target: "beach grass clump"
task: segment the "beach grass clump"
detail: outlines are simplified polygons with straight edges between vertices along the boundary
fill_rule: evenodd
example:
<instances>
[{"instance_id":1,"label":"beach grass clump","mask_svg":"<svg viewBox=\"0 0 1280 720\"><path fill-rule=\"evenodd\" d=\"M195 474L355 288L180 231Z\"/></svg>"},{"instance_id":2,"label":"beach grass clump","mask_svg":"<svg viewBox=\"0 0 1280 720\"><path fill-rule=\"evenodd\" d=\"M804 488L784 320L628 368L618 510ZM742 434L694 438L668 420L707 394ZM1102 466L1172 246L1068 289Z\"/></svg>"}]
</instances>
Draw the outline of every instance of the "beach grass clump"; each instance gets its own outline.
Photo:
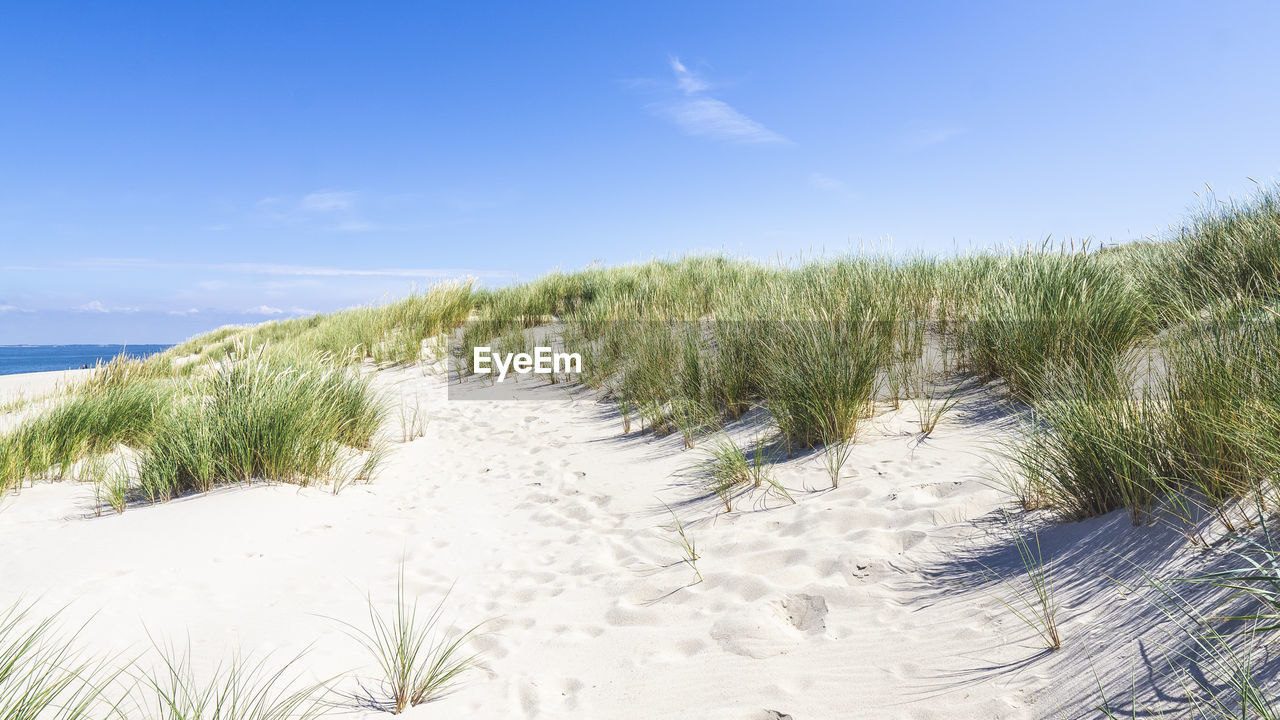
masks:
<instances>
[{"instance_id":1,"label":"beach grass clump","mask_svg":"<svg viewBox=\"0 0 1280 720\"><path fill-rule=\"evenodd\" d=\"M17 487L22 481L39 478L63 478L73 473L77 461L113 450L117 445L136 445L144 443L155 433L159 421L173 402L175 391L172 381L153 372L147 363L122 356L97 369L91 377L49 408L34 415L0 438L0 489Z\"/></svg>"},{"instance_id":2,"label":"beach grass clump","mask_svg":"<svg viewBox=\"0 0 1280 720\"><path fill-rule=\"evenodd\" d=\"M373 360L386 364L410 364L419 360L424 354L423 341L438 337L462 324L472 310L471 283L447 283L436 286L424 293L419 293L381 307L378 311L381 341L374 344ZM320 347L321 352L333 352Z\"/></svg>"},{"instance_id":3,"label":"beach grass clump","mask_svg":"<svg viewBox=\"0 0 1280 720\"><path fill-rule=\"evenodd\" d=\"M907 375L908 398L916 412L921 440L928 438L934 432L941 421L960 401L960 386L954 386L944 392L937 384L931 382L933 374L924 359L919 358Z\"/></svg>"},{"instance_id":4,"label":"beach grass clump","mask_svg":"<svg viewBox=\"0 0 1280 720\"><path fill-rule=\"evenodd\" d=\"M1228 314L1215 313L1207 320L1171 334L1164 355L1169 368L1163 386L1167 416L1162 438L1168 448L1168 474L1181 485L1193 490L1216 507L1234 498L1273 495L1280 475L1280 378L1275 369L1280 366L1280 318L1264 309Z\"/></svg>"},{"instance_id":5,"label":"beach grass clump","mask_svg":"<svg viewBox=\"0 0 1280 720\"><path fill-rule=\"evenodd\" d=\"M334 707L326 698L328 691L325 683L303 681L303 672L294 670L300 657L275 667L265 658L257 659L235 656L204 674L196 672L189 649L180 653L172 648L159 649L160 663L156 669L136 670L136 681L125 698L117 702L114 713L109 716L141 720L312 720L329 714Z\"/></svg>"},{"instance_id":6,"label":"beach grass clump","mask_svg":"<svg viewBox=\"0 0 1280 720\"><path fill-rule=\"evenodd\" d=\"M11 720L97 720L109 705L103 698L103 690L113 677L102 663L89 659L74 646L74 638L59 637L55 616L39 619L32 617L30 606L15 604L0 611L0 718Z\"/></svg>"},{"instance_id":7,"label":"beach grass clump","mask_svg":"<svg viewBox=\"0 0 1280 720\"><path fill-rule=\"evenodd\" d=\"M758 440L750 450L745 449L726 434L722 433L713 437L708 445L702 449L702 456L684 469L681 474L691 479L710 495L716 497L723 503L726 512L733 512L734 500L740 492L767 485L778 494L791 501L790 495L774 478L772 473L773 457L764 444Z\"/></svg>"},{"instance_id":8,"label":"beach grass clump","mask_svg":"<svg viewBox=\"0 0 1280 720\"><path fill-rule=\"evenodd\" d=\"M470 283L447 283L388 305L266 323L252 328L225 327L142 361L121 357L99 368L89 379L0 436L0 490L15 488L23 481L74 476L78 464L128 447L137 453L134 494L156 502L184 492L209 490L215 485L261 478L306 484L329 477L337 488L351 479L334 475L351 466L351 453L367 450L385 414L368 381L350 366L367 359L384 365L416 362L424 356L426 342L460 325L472 309ZM122 507L123 484L114 472L110 482L99 482L99 494L115 509ZM360 478L372 474L369 462L385 455L369 451L353 471ZM103 473L86 471L96 482Z\"/></svg>"},{"instance_id":9,"label":"beach grass clump","mask_svg":"<svg viewBox=\"0 0 1280 720\"><path fill-rule=\"evenodd\" d=\"M1242 201L1218 203L1211 196L1206 206L1173 231L1171 240L1148 247L1140 264L1148 292L1159 301L1162 309L1175 318L1196 315L1206 299L1241 296L1266 300L1275 298L1280 285L1280 184L1259 188L1252 196Z\"/></svg>"},{"instance_id":10,"label":"beach grass clump","mask_svg":"<svg viewBox=\"0 0 1280 720\"><path fill-rule=\"evenodd\" d=\"M681 550L681 562L688 566L693 572L698 582L703 582L703 577L696 563L702 558L697 549L696 542L679 516L670 506L663 503L672 518L672 522L663 528L673 533L674 537L666 540Z\"/></svg>"},{"instance_id":11,"label":"beach grass clump","mask_svg":"<svg viewBox=\"0 0 1280 720\"><path fill-rule=\"evenodd\" d=\"M400 714L413 707L435 700L456 687L465 674L479 666L479 655L466 653L467 642L479 632L481 624L459 632L448 632L440 627L447 594L430 610L421 611L418 599L406 596L403 564L398 578L395 606L388 612L381 612L373 600L369 599L369 628L346 624L350 634L373 656L381 673L378 688L365 688L366 696L358 699L363 703L393 714Z\"/></svg>"},{"instance_id":12,"label":"beach grass clump","mask_svg":"<svg viewBox=\"0 0 1280 720\"><path fill-rule=\"evenodd\" d=\"M1066 367L1041 380L1033 421L1015 448L1015 490L1027 507L1049 506L1074 519L1128 507L1136 523L1158 497L1178 498L1182 506L1205 506L1231 528L1230 503L1241 498L1274 501L1280 470L1280 398L1280 318L1253 303L1251 310L1232 303L1205 311L1199 321L1169 329L1159 338L1156 354L1145 364L1113 359Z\"/></svg>"},{"instance_id":13,"label":"beach grass clump","mask_svg":"<svg viewBox=\"0 0 1280 720\"><path fill-rule=\"evenodd\" d=\"M1034 393L1041 398L1013 451L1014 471L1010 478L1011 489L1026 509L1048 507L1073 520L1105 514L1119 508L1128 508L1137 522L1162 487L1158 428L1163 412L1153 396L1134 394L1135 380L1128 367L1119 361L1108 366L1100 362L1062 367L1053 376L1040 379Z\"/></svg>"},{"instance_id":14,"label":"beach grass clump","mask_svg":"<svg viewBox=\"0 0 1280 720\"><path fill-rule=\"evenodd\" d=\"M1043 386L1044 377L1057 365L1096 363L1103 367L1131 349L1152 330L1147 300L1126 272L1095 253L1074 250L1050 251L1027 250L1005 255L978 256L960 261L955 272L962 276L956 285L964 290L955 302L953 323L955 343L965 365L975 373L1005 379L1012 391L1024 399L1035 400L1035 391Z\"/></svg>"},{"instance_id":15,"label":"beach grass clump","mask_svg":"<svg viewBox=\"0 0 1280 720\"><path fill-rule=\"evenodd\" d=\"M1059 650L1063 645L1063 635L1058 616L1060 608L1052 566L1046 559L1039 541L1039 536L1034 533L1029 541L1020 529L1013 528L1011 541L1017 552L1022 573L1015 577L1002 577L997 573L992 573L1000 579L1003 590L995 593L996 600L1025 625L1034 631L1047 650Z\"/></svg>"},{"instance_id":16,"label":"beach grass clump","mask_svg":"<svg viewBox=\"0 0 1280 720\"><path fill-rule=\"evenodd\" d=\"M681 360L678 343L671 324L637 320L619 324L610 330L610 338L621 353L619 357L620 371L616 381L618 394L624 398L624 402L646 421L654 432L664 435L674 431L674 422L670 416L670 404L677 388L675 380L678 364Z\"/></svg>"},{"instance_id":17,"label":"beach grass clump","mask_svg":"<svg viewBox=\"0 0 1280 720\"><path fill-rule=\"evenodd\" d=\"M883 344L874 324L856 316L837 316L816 306L805 316L779 324L770 336L762 339L767 357L767 378L763 384L764 403L790 447L812 447L825 443L835 443L854 438L873 398L878 372L885 356Z\"/></svg>"},{"instance_id":18,"label":"beach grass clump","mask_svg":"<svg viewBox=\"0 0 1280 720\"><path fill-rule=\"evenodd\" d=\"M618 404L626 433L635 417L656 433L680 432L687 449L702 437L758 405L765 405L792 444L806 447L849 440L866 412L885 345L903 313L896 304L871 302L878 293L896 292L922 308L933 303L933 265L918 264L900 272L894 262L862 259L833 262L794 270L712 257L691 257L675 261L586 271L590 278L577 283L559 274L550 285L563 294L540 306L518 291L504 289L489 296L464 332L462 347L485 343L505 329L547 320L547 307L553 307L569 347L585 356L584 382L605 390Z\"/></svg>"},{"instance_id":19,"label":"beach grass clump","mask_svg":"<svg viewBox=\"0 0 1280 720\"><path fill-rule=\"evenodd\" d=\"M264 479L306 485L327 478L339 468L347 452L368 449L387 412L371 388L369 378L318 357L306 362L285 363L272 354L259 350L222 362L210 376L193 379L141 451L138 467L138 484L149 499L162 500L187 492L204 492L218 485Z\"/></svg>"},{"instance_id":20,"label":"beach grass clump","mask_svg":"<svg viewBox=\"0 0 1280 720\"><path fill-rule=\"evenodd\" d=\"M1144 507L1158 497L1171 498L1174 508L1206 508L1231 529L1234 523L1227 509L1234 500L1274 501L1280 472L1280 358L1280 207L1280 190L1267 187L1247 202L1222 205L1194 216L1169 242L1141 244L1101 254L1102 267L1121 272L1144 299L1147 309L1112 332L1085 336L1077 345L1086 351L1067 353L1068 365L1032 381L1036 415L1045 422L1034 426L1017 452L1023 501L1051 505L1070 517L1085 517L1127 506L1137 519ZM1149 341L1123 342L1123 328L1149 323ZM1134 348L1146 372L1116 372ZM1100 304L1108 312L1120 311L1127 305L1117 300Z\"/></svg>"},{"instance_id":21,"label":"beach grass clump","mask_svg":"<svg viewBox=\"0 0 1280 720\"><path fill-rule=\"evenodd\" d=\"M711 323L711 339L708 354L712 369L706 394L709 404L717 408L729 420L736 420L749 410L763 394L765 379L765 355L758 346L759 340L768 329L765 322L750 319L727 319L720 314ZM733 318L733 312L728 312L729 318Z\"/></svg>"}]
</instances>

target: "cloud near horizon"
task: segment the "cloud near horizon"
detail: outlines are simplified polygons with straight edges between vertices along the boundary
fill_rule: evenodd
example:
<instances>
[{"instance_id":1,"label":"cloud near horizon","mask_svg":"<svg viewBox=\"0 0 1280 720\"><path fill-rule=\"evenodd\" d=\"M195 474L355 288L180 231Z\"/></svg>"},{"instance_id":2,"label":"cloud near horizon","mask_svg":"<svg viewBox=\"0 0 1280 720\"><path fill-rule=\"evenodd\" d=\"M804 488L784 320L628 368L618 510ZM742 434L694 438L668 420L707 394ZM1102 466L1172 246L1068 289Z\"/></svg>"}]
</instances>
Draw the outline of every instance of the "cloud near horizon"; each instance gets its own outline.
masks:
<instances>
[{"instance_id":1,"label":"cloud near horizon","mask_svg":"<svg viewBox=\"0 0 1280 720\"><path fill-rule=\"evenodd\" d=\"M19 285L6 286L7 293L0 295L0 340L28 343L29 339L50 337L35 319L16 320L33 313L56 327L79 327L87 333L95 317L104 329L133 327L126 339L141 340L179 336L164 329L181 326L184 333L231 322L252 322L335 311L365 303L398 298L441 282L471 277L482 283L505 284L516 277L508 271L420 267L358 267L261 262L187 261L132 256L50 260L38 266L0 265L0 281L19 273L24 281L38 285L36 292ZM139 288L145 287L152 297L139 297ZM156 334L145 331L154 325Z\"/></svg>"},{"instance_id":2,"label":"cloud near horizon","mask_svg":"<svg viewBox=\"0 0 1280 720\"><path fill-rule=\"evenodd\" d=\"M299 307L293 307L286 309L264 304L244 310L244 314L270 316L287 315L303 316L318 314L317 311Z\"/></svg>"},{"instance_id":3,"label":"cloud near horizon","mask_svg":"<svg viewBox=\"0 0 1280 720\"><path fill-rule=\"evenodd\" d=\"M140 309L133 307L109 307L98 300L92 300L73 309L78 312L103 313L131 313L138 312Z\"/></svg>"},{"instance_id":4,"label":"cloud near horizon","mask_svg":"<svg viewBox=\"0 0 1280 720\"><path fill-rule=\"evenodd\" d=\"M669 61L681 98L653 104L650 111L678 126L690 135L710 137L726 141L747 144L790 144L788 139L743 114L727 103L706 94L710 87L708 83L685 66L678 57L672 56Z\"/></svg>"},{"instance_id":5,"label":"cloud near horizon","mask_svg":"<svg viewBox=\"0 0 1280 720\"><path fill-rule=\"evenodd\" d=\"M104 270L135 269L143 270L152 269L160 270L185 269L259 275L342 277L393 277L439 279L474 277L480 279L515 279L515 273L508 271L495 271L460 268L353 268L266 263L202 263L174 262L145 258L119 258L102 257L38 266L0 266L0 271L43 272L71 269ZM205 289L217 289L219 280L202 281L210 287Z\"/></svg>"}]
</instances>

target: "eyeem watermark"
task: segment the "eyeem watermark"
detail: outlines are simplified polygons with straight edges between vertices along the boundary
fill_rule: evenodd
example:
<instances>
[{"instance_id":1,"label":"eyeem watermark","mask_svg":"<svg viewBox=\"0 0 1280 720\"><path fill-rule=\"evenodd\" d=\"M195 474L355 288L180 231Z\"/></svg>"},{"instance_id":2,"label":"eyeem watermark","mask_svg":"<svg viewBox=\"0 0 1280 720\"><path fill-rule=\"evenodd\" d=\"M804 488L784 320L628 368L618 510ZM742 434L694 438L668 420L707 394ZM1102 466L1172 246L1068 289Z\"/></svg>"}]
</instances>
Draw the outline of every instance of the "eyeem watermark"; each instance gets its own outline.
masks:
<instances>
[{"instance_id":1,"label":"eyeem watermark","mask_svg":"<svg viewBox=\"0 0 1280 720\"><path fill-rule=\"evenodd\" d=\"M478 346L473 348L473 357L472 368L473 374L490 375L497 374L497 382L503 382L508 373L527 374L531 373L545 375L556 373L581 373L582 359L580 353L568 353L555 351L550 347L536 346L532 355L528 353L509 353L493 352L489 346Z\"/></svg>"}]
</instances>

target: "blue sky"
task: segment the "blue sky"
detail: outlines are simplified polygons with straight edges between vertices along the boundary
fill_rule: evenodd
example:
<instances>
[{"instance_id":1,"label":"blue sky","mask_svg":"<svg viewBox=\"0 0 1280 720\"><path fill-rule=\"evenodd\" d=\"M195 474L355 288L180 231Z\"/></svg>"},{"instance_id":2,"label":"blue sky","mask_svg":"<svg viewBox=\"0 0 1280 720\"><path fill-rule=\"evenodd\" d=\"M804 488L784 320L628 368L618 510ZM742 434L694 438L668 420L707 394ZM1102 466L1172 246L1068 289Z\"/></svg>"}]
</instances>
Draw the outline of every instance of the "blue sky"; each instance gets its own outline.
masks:
<instances>
[{"instance_id":1,"label":"blue sky","mask_svg":"<svg viewBox=\"0 0 1280 720\"><path fill-rule=\"evenodd\" d=\"M170 342L227 322L249 322L370 302L445 278L469 274L490 285L598 261L620 263L702 250L783 260L872 246L896 252L943 252L1053 238L1129 239L1154 234L1195 206L1207 183L1220 197L1239 196L1280 175L1279 5L1272 3L1042 3L226 3L7 3L0 16L0 343Z\"/></svg>"}]
</instances>

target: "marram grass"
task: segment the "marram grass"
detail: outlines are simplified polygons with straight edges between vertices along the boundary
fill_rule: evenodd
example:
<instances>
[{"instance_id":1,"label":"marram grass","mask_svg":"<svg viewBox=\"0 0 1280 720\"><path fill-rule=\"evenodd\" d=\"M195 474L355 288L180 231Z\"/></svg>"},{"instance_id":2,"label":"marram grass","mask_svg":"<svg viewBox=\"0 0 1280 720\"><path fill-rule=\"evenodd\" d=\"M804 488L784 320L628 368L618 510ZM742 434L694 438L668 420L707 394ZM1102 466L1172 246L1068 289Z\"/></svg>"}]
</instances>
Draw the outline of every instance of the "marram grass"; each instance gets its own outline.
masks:
<instances>
[{"instance_id":1,"label":"marram grass","mask_svg":"<svg viewBox=\"0 0 1280 720\"><path fill-rule=\"evenodd\" d=\"M164 499L190 491L206 491L218 485L264 479L304 485L331 477L348 449L368 449L387 412L370 387L370 378L320 360L288 365L275 356L257 350L237 360L223 360L210 375L189 381L181 399L174 403L141 453L138 467L139 485L150 499Z\"/></svg>"},{"instance_id":2,"label":"marram grass","mask_svg":"<svg viewBox=\"0 0 1280 720\"><path fill-rule=\"evenodd\" d=\"M1022 500L1080 518L1125 506L1138 517L1160 496L1193 491L1217 502L1270 490L1280 452L1277 441L1274 320L1280 319L1280 192L1268 187L1251 199L1197 214L1165 240L1104 249L1067 245L976 253L950 257L852 257L766 265L713 256L550 274L532 283L477 291L468 283L443 284L395 302L241 328L221 328L86 387L31 415L0 439L0 482L11 488L31 479L71 477L82 462L124 445L139 451L142 489L157 496L260 477L308 483L334 471L348 449L365 447L379 414L352 376L333 368L412 363L481 342L522 345L530 328L550 328L587 362L578 380L601 390L618 404L622 428L677 434L693 448L753 409L763 409L786 448L821 447L834 460L881 405L919 400L924 353L942 359L933 372L1001 381L1015 400L1034 406L1037 420L1010 450ZM241 392L215 385L227 373L241 373L255 390ZM922 433L936 424L935 404L921 401ZM244 348L264 348L271 359L249 360ZM316 429L296 440L289 434L303 422Z\"/></svg>"},{"instance_id":3,"label":"marram grass","mask_svg":"<svg viewBox=\"0 0 1280 720\"><path fill-rule=\"evenodd\" d=\"M369 624L367 628L347 624L348 631L367 651L376 662L380 675L371 686L364 686L362 694L355 699L362 704L394 714L400 714L413 707L435 700L453 690L469 672L478 667L479 655L467 653L466 646L481 626L477 625L465 630L452 632L440 627L447 594L428 610L421 607L418 599L407 597L403 564L398 577L395 604L388 612L380 611L371 597L369 601Z\"/></svg>"}]
</instances>

